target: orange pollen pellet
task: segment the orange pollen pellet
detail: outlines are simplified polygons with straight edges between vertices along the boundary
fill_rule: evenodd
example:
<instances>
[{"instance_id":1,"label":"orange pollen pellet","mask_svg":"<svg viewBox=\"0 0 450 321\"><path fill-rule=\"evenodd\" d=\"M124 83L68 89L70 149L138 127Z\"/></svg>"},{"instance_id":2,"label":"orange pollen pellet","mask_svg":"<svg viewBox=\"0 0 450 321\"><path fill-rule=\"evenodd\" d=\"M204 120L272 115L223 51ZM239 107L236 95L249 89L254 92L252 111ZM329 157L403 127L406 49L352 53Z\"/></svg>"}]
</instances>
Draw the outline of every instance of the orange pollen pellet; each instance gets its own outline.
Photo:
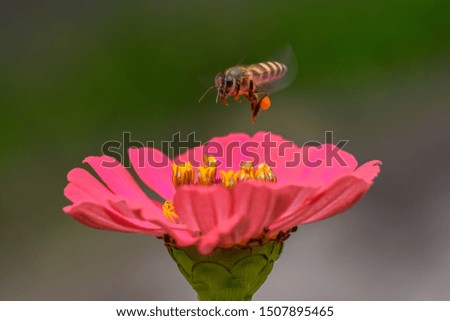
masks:
<instances>
[{"instance_id":1,"label":"orange pollen pellet","mask_svg":"<svg viewBox=\"0 0 450 321\"><path fill-rule=\"evenodd\" d=\"M270 108L271 104L270 98L268 96L264 96L261 100L260 104L260 108L263 110L266 110Z\"/></svg>"}]
</instances>

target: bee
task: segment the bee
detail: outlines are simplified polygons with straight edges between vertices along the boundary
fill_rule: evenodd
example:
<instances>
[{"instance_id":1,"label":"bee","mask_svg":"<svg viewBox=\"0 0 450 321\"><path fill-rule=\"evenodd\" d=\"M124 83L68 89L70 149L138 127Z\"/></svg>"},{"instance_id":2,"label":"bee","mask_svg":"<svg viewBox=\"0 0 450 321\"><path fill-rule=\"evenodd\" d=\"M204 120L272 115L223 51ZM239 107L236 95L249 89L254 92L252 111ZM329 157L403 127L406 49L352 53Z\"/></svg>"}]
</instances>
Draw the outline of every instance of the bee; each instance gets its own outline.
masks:
<instances>
[{"instance_id":1,"label":"bee","mask_svg":"<svg viewBox=\"0 0 450 321\"><path fill-rule=\"evenodd\" d=\"M220 100L225 106L228 106L227 98L231 96L240 103L240 96L244 96L250 103L252 116L252 122L255 123L255 118L261 110L266 110L270 108L271 103L266 85L282 78L286 73L288 69L285 64L275 61L267 61L246 66L235 66L227 69L223 72L218 73L215 78L215 84L208 89L206 91L199 100L199 103L211 89L216 88L217 92L216 103Z\"/></svg>"}]
</instances>

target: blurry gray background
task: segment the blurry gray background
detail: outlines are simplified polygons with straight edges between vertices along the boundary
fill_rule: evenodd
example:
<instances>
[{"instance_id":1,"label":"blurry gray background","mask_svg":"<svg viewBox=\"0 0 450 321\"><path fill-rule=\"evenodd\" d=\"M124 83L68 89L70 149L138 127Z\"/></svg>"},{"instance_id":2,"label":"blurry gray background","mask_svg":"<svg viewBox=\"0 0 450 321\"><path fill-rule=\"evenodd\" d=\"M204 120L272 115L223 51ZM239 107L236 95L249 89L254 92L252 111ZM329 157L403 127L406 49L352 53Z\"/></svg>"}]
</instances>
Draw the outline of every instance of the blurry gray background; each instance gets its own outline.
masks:
<instances>
[{"instance_id":1,"label":"blurry gray background","mask_svg":"<svg viewBox=\"0 0 450 321\"><path fill-rule=\"evenodd\" d=\"M130 131L136 140L167 140L178 131L185 135L193 131L202 141L231 132L267 130L282 135L300 145L309 140L324 141L324 131L333 130L336 139L351 140L345 149L354 154L361 163L374 159L383 160L381 174L368 194L348 212L324 221L303 226L289 239L267 282L253 297L257 300L450 300L450 212L449 127L450 43L449 2L427 0L362 2L321 0L290 2L237 1L173 3L154 1L79 1L68 2L38 1L12 2L0 11L0 129L1 133L0 182L0 300L195 300L196 296L169 256L160 240L147 236L99 231L85 227L63 213L61 208L69 203L63 195L67 172L88 155L98 155L103 142L113 139L120 140L123 131ZM272 96L272 109L259 115L256 125L251 125L248 104L215 105L213 93L200 104L196 102L216 72L239 62L250 63L258 62L287 43L291 44L297 54L298 72L296 80L289 88Z\"/></svg>"}]
</instances>

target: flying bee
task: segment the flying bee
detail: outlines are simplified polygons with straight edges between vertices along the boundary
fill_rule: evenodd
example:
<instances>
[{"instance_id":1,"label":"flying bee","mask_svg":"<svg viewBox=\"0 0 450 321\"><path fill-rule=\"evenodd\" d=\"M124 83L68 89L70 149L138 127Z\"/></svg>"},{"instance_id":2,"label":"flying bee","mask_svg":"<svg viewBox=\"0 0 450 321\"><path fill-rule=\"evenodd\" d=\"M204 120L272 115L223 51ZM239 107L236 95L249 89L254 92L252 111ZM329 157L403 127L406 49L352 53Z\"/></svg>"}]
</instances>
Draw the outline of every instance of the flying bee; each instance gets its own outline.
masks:
<instances>
[{"instance_id":1,"label":"flying bee","mask_svg":"<svg viewBox=\"0 0 450 321\"><path fill-rule=\"evenodd\" d=\"M266 110L270 108L271 102L268 93L267 85L282 78L286 73L288 69L285 64L275 61L269 61L245 66L237 66L229 68L215 76L215 85L211 86L202 96L199 101L200 102L207 93L213 88L217 88L216 104L219 100L228 107L227 98L231 96L240 103L240 96L243 95L250 103L252 115L252 122L255 123L255 118L261 110Z\"/></svg>"}]
</instances>

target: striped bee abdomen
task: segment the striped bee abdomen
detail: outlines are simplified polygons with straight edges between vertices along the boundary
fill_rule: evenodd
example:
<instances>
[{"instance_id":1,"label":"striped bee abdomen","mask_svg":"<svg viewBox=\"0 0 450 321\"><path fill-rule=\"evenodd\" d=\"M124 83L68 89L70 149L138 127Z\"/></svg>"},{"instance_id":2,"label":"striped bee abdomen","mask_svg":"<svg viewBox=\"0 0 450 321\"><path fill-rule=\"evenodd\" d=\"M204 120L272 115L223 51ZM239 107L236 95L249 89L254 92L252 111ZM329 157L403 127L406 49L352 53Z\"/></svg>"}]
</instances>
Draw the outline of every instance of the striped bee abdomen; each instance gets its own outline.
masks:
<instances>
[{"instance_id":1,"label":"striped bee abdomen","mask_svg":"<svg viewBox=\"0 0 450 321\"><path fill-rule=\"evenodd\" d=\"M278 62L273 61L264 62L255 64L248 66L248 70L252 73L252 78L258 83L265 83L273 81L278 79L282 77L286 73L287 69L285 65Z\"/></svg>"}]
</instances>

